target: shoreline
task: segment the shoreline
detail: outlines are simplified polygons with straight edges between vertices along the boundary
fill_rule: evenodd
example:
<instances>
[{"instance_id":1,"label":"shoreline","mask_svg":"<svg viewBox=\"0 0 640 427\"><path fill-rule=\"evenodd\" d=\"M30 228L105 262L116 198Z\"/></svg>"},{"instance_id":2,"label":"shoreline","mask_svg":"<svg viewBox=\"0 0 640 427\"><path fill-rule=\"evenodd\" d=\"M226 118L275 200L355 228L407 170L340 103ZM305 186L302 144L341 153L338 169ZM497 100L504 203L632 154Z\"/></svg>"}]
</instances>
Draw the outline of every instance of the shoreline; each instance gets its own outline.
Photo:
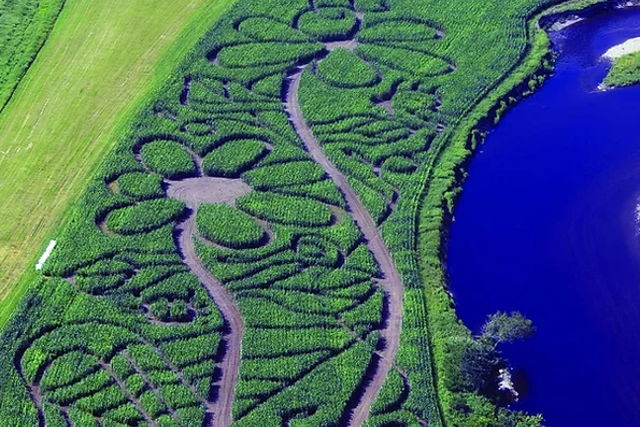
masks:
<instances>
[{"instance_id":1,"label":"shoreline","mask_svg":"<svg viewBox=\"0 0 640 427\"><path fill-rule=\"evenodd\" d=\"M610 22L616 23L619 18L621 23L626 17L636 17L635 23L637 21L638 11L634 9L620 13L613 11L602 14L589 19L585 24L581 24L560 35L564 40L562 41L569 40L566 44L557 46L558 47L566 46L568 49L561 48L562 55L558 60L558 66L555 74L564 74L564 76L556 80L549 81L549 85L545 88L544 93L538 93L537 96L541 96L540 101L537 101L538 97L534 98L537 100L529 100L528 104L539 104L545 100L549 99L548 95L551 93L555 94L562 93L560 88L568 87L564 80L567 75L562 72L564 68L562 64L564 63L565 53L578 56L582 59L578 60L574 58L568 62L573 64L580 63L574 67L580 68L584 65L589 68L592 64L591 60L595 61L600 71L606 64L599 59L602 52L610 46L623 42L631 37L634 37L633 26L629 25L619 25L621 27L626 27L625 33L615 33L615 30L611 30L611 34L615 34L614 39L608 39L606 35L606 31L600 30L608 26ZM474 295L483 295L482 288L475 290L471 288L474 278L464 274L460 275L459 272L464 270L466 261L462 257L462 261L459 254L466 251L459 251L460 246L464 246L468 236L472 227L477 226L477 222L475 220L469 227L468 219L470 214L478 205L478 194L485 195L488 193L481 187L488 188L486 187L488 180L482 179L488 175L493 178L496 176L486 173L487 167L486 163L485 163L483 167L473 168L471 174L471 180L466 183L464 189L468 191L473 190L473 195L469 194L469 200L466 195L459 207L465 209L457 209L461 212L456 212L457 222L461 225L463 221L465 224L460 228L454 228L449 230L453 232L453 239L451 247L453 250L449 252L449 261L452 263L447 267L450 269L452 280L448 283L453 286L453 290L457 298L454 303L458 304L458 314L461 319L470 319L468 325L475 325L478 314L489 310L486 305L479 305L474 301L468 299ZM526 368L522 370L527 374L530 374L529 378L533 381L529 384L534 392L535 396L528 396L523 399L526 403L525 409L535 411L544 410L543 415L551 417L555 414L553 404L547 406L546 398L542 403L546 405L544 406L537 404L543 400L538 398L542 394L546 393L550 390L559 389L556 387L552 387L557 384L550 382L546 382L548 376L544 373L541 373L540 370L529 369L531 365L526 363L525 362ZM522 130L522 122L521 118L523 117L522 111L520 109L513 111L514 116L509 118L508 132L501 132L501 136L496 139L497 135L496 134L501 131L502 127L508 123L502 124L500 128L496 128L499 130L489 137L489 144L497 143L507 145L504 143L505 135L517 136L517 132ZM542 353L553 352L553 348L546 347L546 343L550 342L545 336L545 340L538 340L533 344L528 344L527 350L539 348ZM584 46L592 46L589 42L585 41L582 46L574 41L582 38L580 37L563 37L569 33L576 35L584 35L584 40L590 40L592 39L596 41L597 48L593 50L584 48ZM507 154L500 157L501 164L509 164L508 168L506 168L508 172L517 171L518 166L515 166L516 169L511 169L513 166L513 162L517 158L508 154ZM520 347L519 349L515 351L512 361L514 364L521 365L521 357L524 352L526 361L528 356L529 358L531 353L527 351L521 351ZM516 292L515 297L511 296L511 302L510 304L509 299L502 299L502 296L493 299L489 299L490 303L497 301L506 305L517 304L519 300ZM494 163L491 163L489 170L497 164L495 157L497 151L494 146L491 155L487 154L488 158L493 158ZM498 294L500 289L493 286L504 286L504 284L494 283L489 283L487 287L495 289ZM547 318L542 314L538 313L530 313L533 319L537 321L536 317L540 315L542 321L546 321ZM583 103L573 105L579 105L581 110L587 108L590 104ZM481 265L487 266L487 262L480 264L475 259L472 262L474 266ZM545 132L548 135L553 132L553 126L549 126ZM529 109L525 106L525 111L530 113L533 111L540 111L533 108ZM466 292L461 292L458 296L458 287L466 288ZM580 89L584 90L584 94L590 92L583 85ZM485 200L491 200L494 194L493 190L490 195ZM475 246L475 242L471 244L472 239L469 239L469 247ZM594 83L597 83L598 78L597 77L593 83L589 78L590 86ZM472 183L470 181L475 181L475 183L472 188L467 186ZM548 322L544 326L545 329L549 330ZM528 184L523 183L523 187L528 189ZM492 226L489 224L482 224L487 226L487 230ZM530 305L526 305L525 310L529 310ZM474 176L477 170L479 174L479 177ZM494 208L488 211L491 212L496 212ZM592 99L599 98L596 94ZM580 102L579 97L576 97L576 101ZM599 105L603 105L606 101L599 103ZM482 147L482 150L490 148L488 147ZM510 224L519 222L517 221L509 222ZM493 258L493 255L489 255L487 258ZM590 57L590 58L582 60L583 57ZM513 190L513 188L509 185L508 189ZM538 383L537 387L534 387L534 383ZM536 367L540 367L537 364L532 364ZM618 25L612 24L612 28ZM592 76L596 73L592 73L588 76ZM561 85L557 85L558 81L560 81ZM531 143L535 144L535 142L531 139ZM487 159L483 159L483 161L487 163ZM480 184L478 184L478 178L480 178ZM459 280L459 276L463 278L463 280ZM533 298L529 298L527 301L533 300ZM530 286L529 281L525 284ZM593 34L600 34L597 37ZM598 122L595 120L589 123ZM583 329L588 329L585 325ZM609 113L612 109L608 109ZM532 117L531 113L528 117ZM461 218L464 214L465 218ZM478 233L478 235L482 235L482 233ZM583 425L581 422L577 424ZM554 110L557 115L557 110ZM490 163L493 160L488 160ZM482 257L479 258L482 262ZM485 280L485 283L490 281ZM543 135L541 139L545 138ZM599 137L600 141L603 139ZM517 202L514 203L519 206ZM486 216L492 215L490 213ZM512 278L512 276L508 276L507 277ZM505 207L509 207L507 204ZM525 258L524 262L527 262ZM543 326L541 322L540 326ZM539 329L542 331L542 327ZM526 117L526 112L524 116ZM616 187L616 192L618 188Z\"/></svg>"},{"instance_id":2,"label":"shoreline","mask_svg":"<svg viewBox=\"0 0 640 427\"><path fill-rule=\"evenodd\" d=\"M611 1L603 0L603 1L590 4L580 9L568 9L555 12L556 6L548 10L548 14L543 14L538 21L538 25L548 34L558 32L568 27L596 16L610 11L635 8L640 6L640 0L616 1Z\"/></svg>"},{"instance_id":3,"label":"shoreline","mask_svg":"<svg viewBox=\"0 0 640 427\"><path fill-rule=\"evenodd\" d=\"M631 38L622 43L612 47L605 52L602 57L610 60L614 60L621 57L640 51L640 37L634 37L636 38Z\"/></svg>"},{"instance_id":4,"label":"shoreline","mask_svg":"<svg viewBox=\"0 0 640 427\"><path fill-rule=\"evenodd\" d=\"M419 208L418 223L426 224L418 236L421 275L425 287L428 323L431 337L436 336L444 329L451 329L452 324L461 338L472 333L456 313L456 301L450 291L447 267L447 250L449 229L455 218L455 206L461 194L469 164L488 133L495 127L506 112L527 96L535 92L554 71L554 59L558 52L553 39L554 33L582 21L617 10L640 7L640 0L621 2L603 0L585 4L578 2L545 8L533 13L528 22L530 40L527 52L519 63L467 111L464 118L458 123L445 144L434 155L432 169L426 175ZM441 395L447 393L446 385L441 382L442 370L446 364L446 350L438 340L430 340L439 403L446 412L448 401ZM438 164L451 163L451 175L439 185L428 182ZM430 224L429 209L438 206L442 209L442 217ZM427 258L432 253L439 257L438 265L430 264ZM430 233L435 232L436 228L440 237L435 242L430 237Z\"/></svg>"}]
</instances>

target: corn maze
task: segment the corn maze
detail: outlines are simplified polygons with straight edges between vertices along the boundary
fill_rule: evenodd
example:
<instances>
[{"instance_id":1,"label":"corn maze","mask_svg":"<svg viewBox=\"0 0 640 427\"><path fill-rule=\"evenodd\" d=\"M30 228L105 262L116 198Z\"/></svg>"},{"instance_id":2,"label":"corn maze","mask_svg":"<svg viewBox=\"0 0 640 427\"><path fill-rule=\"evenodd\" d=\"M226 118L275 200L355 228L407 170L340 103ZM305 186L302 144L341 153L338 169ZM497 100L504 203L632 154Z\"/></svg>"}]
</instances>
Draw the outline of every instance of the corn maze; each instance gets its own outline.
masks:
<instances>
[{"instance_id":1,"label":"corn maze","mask_svg":"<svg viewBox=\"0 0 640 427\"><path fill-rule=\"evenodd\" d=\"M156 425L161 426L231 425L244 426L416 426L441 425L425 321L424 292L415 272L414 203L432 145L456 117L455 111L443 109L441 83L458 72L456 62L449 54L445 26L429 17L428 7L384 0L248 0L239 2L208 35L109 156L77 206L51 258L45 264L43 282L25 301L5 334L5 340L17 342L0 368L8 373L1 396L4 407L12 406L15 425L80 426Z\"/></svg>"}]
</instances>

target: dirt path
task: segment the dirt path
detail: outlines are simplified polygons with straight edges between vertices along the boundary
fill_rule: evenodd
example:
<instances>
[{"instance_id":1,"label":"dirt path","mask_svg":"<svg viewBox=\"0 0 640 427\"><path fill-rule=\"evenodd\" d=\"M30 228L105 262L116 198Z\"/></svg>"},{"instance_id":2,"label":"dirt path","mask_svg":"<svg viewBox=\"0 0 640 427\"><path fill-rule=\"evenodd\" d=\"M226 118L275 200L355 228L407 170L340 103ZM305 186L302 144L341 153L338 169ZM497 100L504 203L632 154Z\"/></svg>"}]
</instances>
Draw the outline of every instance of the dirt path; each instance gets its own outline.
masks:
<instances>
[{"instance_id":1,"label":"dirt path","mask_svg":"<svg viewBox=\"0 0 640 427\"><path fill-rule=\"evenodd\" d=\"M349 184L346 177L332 164L325 154L311 129L306 123L299 102L299 88L304 67L300 67L290 78L287 88L285 106L294 129L301 139L310 155L327 173L345 196L351 215L366 239L368 247L380 267L383 277L379 282L385 293L388 303L388 317L385 321L380 333L385 342L385 347L376 353L380 356L380 360L370 381L366 383L365 388L352 412L349 425L359 426L365 422L369 415L370 409L387 377L390 370L393 366L399 343L402 315L403 287L400 275L382 238L373 219Z\"/></svg>"},{"instance_id":2,"label":"dirt path","mask_svg":"<svg viewBox=\"0 0 640 427\"><path fill-rule=\"evenodd\" d=\"M167 197L182 201L190 211L188 216L175 226L176 244L184 262L205 288L209 297L218 308L224 320L224 326L215 366L221 371L221 377L212 384L212 393L204 400L206 415L204 426L228 427L232 422L232 408L235 389L238 377L241 354L241 344L244 326L242 318L233 297L226 289L223 284L212 275L199 259L194 244L196 233L196 216L198 208L201 204L214 203L224 203L232 206L236 199L251 191L250 187L239 179L207 177L202 174L202 158L185 146L196 166L195 176L179 180L165 180ZM134 155L138 162L146 169L141 153L142 145L134 149ZM176 370L175 373L192 392L197 393ZM105 234L112 234L102 222L97 223ZM108 186L114 193L118 186L112 183ZM155 321L148 317L151 322Z\"/></svg>"},{"instance_id":3,"label":"dirt path","mask_svg":"<svg viewBox=\"0 0 640 427\"><path fill-rule=\"evenodd\" d=\"M240 197L250 192L252 188L239 179L218 178L203 176L198 177L189 178L178 181L165 181L168 183L167 196L176 199L183 201L190 209L196 209L200 204L215 203L223 203L231 205Z\"/></svg>"},{"instance_id":4,"label":"dirt path","mask_svg":"<svg viewBox=\"0 0 640 427\"><path fill-rule=\"evenodd\" d=\"M103 361L98 362L102 368L109 374L116 383L126 397L129 402L133 403L136 409L143 417L145 421L152 427L157 427L158 425L156 421L146 412L139 399L135 397L130 393L125 384L114 372L111 368L110 364ZM148 383L146 384L151 384L146 377L143 379Z\"/></svg>"},{"instance_id":5,"label":"dirt path","mask_svg":"<svg viewBox=\"0 0 640 427\"><path fill-rule=\"evenodd\" d=\"M230 426L232 421L232 407L236 383L237 383L241 353L241 343L244 325L241 315L232 296L222 284L207 269L202 263L197 255L193 242L195 230L195 206L188 206L193 210L188 218L176 227L179 232L178 245L185 262L190 269L199 279L220 311L225 321L225 332L222 338L226 343L226 351L220 364L222 372L222 377L219 383L220 388L216 399L207 408L207 412L213 415L213 419L208 419L208 424L218 427Z\"/></svg>"}]
</instances>

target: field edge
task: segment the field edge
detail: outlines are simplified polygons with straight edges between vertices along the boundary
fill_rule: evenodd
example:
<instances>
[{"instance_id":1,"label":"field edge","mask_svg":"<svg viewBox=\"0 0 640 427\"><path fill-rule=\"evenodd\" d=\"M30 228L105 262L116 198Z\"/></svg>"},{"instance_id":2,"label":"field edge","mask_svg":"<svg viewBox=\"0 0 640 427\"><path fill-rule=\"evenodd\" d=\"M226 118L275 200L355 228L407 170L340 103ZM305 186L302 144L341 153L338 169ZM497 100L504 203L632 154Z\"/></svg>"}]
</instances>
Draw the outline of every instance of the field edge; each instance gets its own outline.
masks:
<instances>
[{"instance_id":1,"label":"field edge","mask_svg":"<svg viewBox=\"0 0 640 427\"><path fill-rule=\"evenodd\" d=\"M568 13L577 13L595 6L615 4L610 0L560 0L559 2L534 12L527 21L529 43L519 62L486 93L481 95L440 143L430 160L426 175L423 179L424 184L417 210L417 236L419 267L424 288L431 357L433 365L435 390L443 416L443 425L448 425L455 397L445 384L446 368L449 361L447 343L457 339L469 339L472 333L457 316L454 298L448 289L448 280L446 268L446 247L449 227L454 217L454 210L465 180L467 167L488 131L497 125L506 111L537 90L553 71L554 54L547 31L539 23L546 18L553 20L556 16Z\"/></svg>"},{"instance_id":2,"label":"field edge","mask_svg":"<svg viewBox=\"0 0 640 427\"><path fill-rule=\"evenodd\" d=\"M112 151L123 133L130 128L140 113L154 98L158 91L162 89L171 75L191 52L192 47L197 44L201 37L213 28L218 20L237 0L217 0L202 7L182 30L174 42L170 44L153 68L151 80L148 87L123 110L109 136L109 146L106 150L107 155ZM86 176L82 185L79 185L77 193L69 201L67 206L62 212L42 241L37 251L28 264L28 268L0 302L0 332L4 331L5 326L31 286L39 281L40 273L31 267L35 264L51 239L65 229L72 212L77 206L77 201L84 193L88 184L104 161L103 159L96 162L91 169L86 171ZM47 39L41 48L47 43Z\"/></svg>"}]
</instances>

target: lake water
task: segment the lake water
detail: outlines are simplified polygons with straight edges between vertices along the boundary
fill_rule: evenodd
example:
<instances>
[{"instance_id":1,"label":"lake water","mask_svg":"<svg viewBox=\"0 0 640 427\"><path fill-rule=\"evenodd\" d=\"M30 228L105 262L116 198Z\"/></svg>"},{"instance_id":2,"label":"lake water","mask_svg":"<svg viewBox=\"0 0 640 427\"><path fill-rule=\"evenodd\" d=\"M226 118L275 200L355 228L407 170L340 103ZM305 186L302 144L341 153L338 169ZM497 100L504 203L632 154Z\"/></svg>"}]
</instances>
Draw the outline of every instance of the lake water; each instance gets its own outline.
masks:
<instances>
[{"instance_id":1,"label":"lake water","mask_svg":"<svg viewBox=\"0 0 640 427\"><path fill-rule=\"evenodd\" d=\"M601 93L594 90L607 72L607 64L598 58L610 47L640 34L640 9L611 12L577 24L553 36L560 53L555 75L535 94L512 109L489 136L471 164L450 232L447 263L450 283L461 319L476 333L489 312L519 310L534 321L538 330L532 339L505 347L506 355L527 386L520 402L513 407L542 413L550 426L640 426L640 86Z\"/></svg>"}]
</instances>

